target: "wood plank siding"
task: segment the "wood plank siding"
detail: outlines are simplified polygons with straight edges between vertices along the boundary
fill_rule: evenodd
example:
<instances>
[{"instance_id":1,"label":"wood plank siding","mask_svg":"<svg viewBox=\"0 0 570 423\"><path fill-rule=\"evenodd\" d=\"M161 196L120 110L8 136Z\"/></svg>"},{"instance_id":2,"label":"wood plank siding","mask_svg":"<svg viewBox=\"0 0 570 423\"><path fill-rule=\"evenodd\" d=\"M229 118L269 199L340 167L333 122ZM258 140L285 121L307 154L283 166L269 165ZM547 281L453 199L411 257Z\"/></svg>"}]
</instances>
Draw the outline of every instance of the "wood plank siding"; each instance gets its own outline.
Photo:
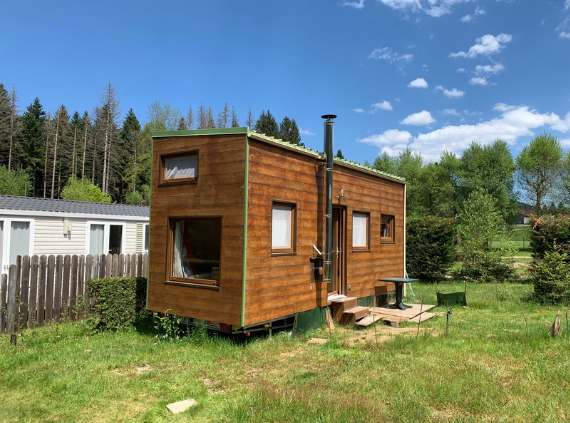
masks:
<instances>
[{"instance_id":1,"label":"wood plank siding","mask_svg":"<svg viewBox=\"0 0 570 423\"><path fill-rule=\"evenodd\" d=\"M241 322L244 205L245 201L245 134L211 136L181 136L158 138L154 139L153 158L151 223L148 304L150 310L163 312L169 309L179 315L240 326ZM193 285L175 285L167 283L168 278L169 228L168 219L174 217L201 217L222 217L222 239L220 267L220 279L218 287L197 284ZM159 177L161 156L198 150L198 180L194 183L167 186L159 185Z\"/></svg>"},{"instance_id":2,"label":"wood plank siding","mask_svg":"<svg viewBox=\"0 0 570 423\"><path fill-rule=\"evenodd\" d=\"M217 130L158 134L154 140L150 232L148 309L161 312L171 310L178 315L241 326L249 326L327 305L328 283L312 281L310 259L314 254L313 244L324 252L325 234L325 163L319 154L307 150L294 148L240 128L241 132L230 134ZM341 162L335 162L333 176L333 204L342 208L346 219L345 278L343 285L346 294L360 298L375 295L394 286L378 282L379 277L404 277L405 183ZM222 228L220 275L218 285L174 284L169 280L170 218L211 217L221 216ZM198 151L198 177L183 184L160 184L161 156ZM272 249L272 210L274 203L293 206L295 216L293 248L281 254ZM353 215L356 211L368 215L369 248L357 250L352 247ZM381 215L394 216L394 242L380 242ZM247 192L247 230L245 299L242 296L245 193ZM338 199L337 194L344 189L344 197ZM242 318L242 299L246 303ZM246 191L246 171L248 178Z\"/></svg>"},{"instance_id":3,"label":"wood plank siding","mask_svg":"<svg viewBox=\"0 0 570 423\"><path fill-rule=\"evenodd\" d=\"M311 283L311 269L309 259L313 253L313 244L322 251L324 243L325 177L324 163L317 157L286 149L260 141L250 140L248 231L246 305L246 325L269 320L326 305L327 283ZM333 174L333 204L346 207L346 295L361 297L376 295L383 284L392 291L393 285L378 283L378 278L390 276L403 276L404 258L404 184L335 163ZM273 202L295 203L297 213L296 236L296 252L292 255L271 255L271 210ZM352 217L354 211L369 213L370 245L368 251L352 251ZM395 243L380 243L380 221L382 213L395 217ZM338 202L336 196L344 188L344 197Z\"/></svg>"}]
</instances>

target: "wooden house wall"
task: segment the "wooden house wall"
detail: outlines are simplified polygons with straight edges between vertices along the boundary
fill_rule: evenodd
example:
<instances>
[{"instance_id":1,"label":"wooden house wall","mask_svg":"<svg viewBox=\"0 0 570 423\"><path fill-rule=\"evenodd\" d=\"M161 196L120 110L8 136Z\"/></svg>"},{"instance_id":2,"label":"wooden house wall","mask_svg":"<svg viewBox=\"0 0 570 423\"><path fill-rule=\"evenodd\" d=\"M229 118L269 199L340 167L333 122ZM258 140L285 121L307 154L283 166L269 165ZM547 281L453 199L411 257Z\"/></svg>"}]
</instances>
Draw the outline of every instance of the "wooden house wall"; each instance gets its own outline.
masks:
<instances>
[{"instance_id":1,"label":"wooden house wall","mask_svg":"<svg viewBox=\"0 0 570 423\"><path fill-rule=\"evenodd\" d=\"M357 171L337 164L334 168L333 185L333 200L340 190L344 188L344 198L340 201L340 205L345 205L347 209L347 235L346 246L347 284L352 286L347 290L347 295L360 298L378 294L395 288L393 284L378 282L378 279L385 277L404 277L404 199L405 193L403 184ZM369 249L365 251L353 250L352 241L353 212L362 212L369 213ZM394 243L380 241L380 223L382 214L394 216L395 223Z\"/></svg>"},{"instance_id":2,"label":"wooden house wall","mask_svg":"<svg viewBox=\"0 0 570 423\"><path fill-rule=\"evenodd\" d=\"M324 165L319 159L258 141L252 140L250 147L247 268L246 307L246 324L253 324L312 309L318 306L326 305L327 287L326 283L312 283L310 261L314 244L322 250L324 242L325 174ZM333 179L333 199L342 187L346 195L339 203L347 207L347 283L353 288L346 294L361 297L378 294L378 286L387 285L386 289L393 289L393 284L383 284L377 281L380 277L403 276L404 258L404 185L350 169L336 164ZM271 255L271 211L273 202L295 203L296 207L296 253L292 255ZM352 252L352 211L370 212L370 250L365 252ZM395 244L380 244L380 217L382 213L395 215Z\"/></svg>"},{"instance_id":3,"label":"wooden house wall","mask_svg":"<svg viewBox=\"0 0 570 423\"><path fill-rule=\"evenodd\" d=\"M245 134L227 135L160 138L154 140L153 157L151 223L149 279L148 309L163 312L168 309L181 316L185 316L237 325L241 323L243 243L245 160ZM167 279L168 225L168 217L195 217L198 216L222 216L222 234L221 271L219 287L214 289L202 285L190 286L182 286L165 283ZM168 186L158 186L160 155L199 150L197 183Z\"/></svg>"}]
</instances>

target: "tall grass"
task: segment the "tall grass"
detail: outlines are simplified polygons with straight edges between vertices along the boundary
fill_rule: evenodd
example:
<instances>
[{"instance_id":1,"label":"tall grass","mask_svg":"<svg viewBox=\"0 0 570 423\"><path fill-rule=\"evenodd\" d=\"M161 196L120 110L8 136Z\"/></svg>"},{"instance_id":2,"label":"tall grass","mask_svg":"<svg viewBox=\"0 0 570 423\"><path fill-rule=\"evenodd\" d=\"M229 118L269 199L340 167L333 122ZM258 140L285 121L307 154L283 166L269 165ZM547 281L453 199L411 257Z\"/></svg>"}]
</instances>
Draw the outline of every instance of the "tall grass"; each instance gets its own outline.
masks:
<instances>
[{"instance_id":1,"label":"tall grass","mask_svg":"<svg viewBox=\"0 0 570 423\"><path fill-rule=\"evenodd\" d=\"M445 309L435 308L436 317L422 324L419 336L415 330L400 333L383 326L362 331L338 329L331 334L321 329L293 338L284 333L241 344L198 332L180 341L156 343L155 334L149 327L91 336L86 334L81 323L71 322L22 332L14 348L6 335L0 336L0 421L98 421L295 422L421 422L539 421L562 422L570 420L568 393L570 382L569 337L549 338L548 331L558 308L539 306L527 300L533 287L519 284L497 285L467 284L467 308L457 307L452 310L447 335ZM414 285L416 300L434 304L436 292L463 291L462 282L440 285ZM166 404L194 397L200 405L180 415L172 416L165 408ZM330 339L325 345L307 344L312 336Z\"/></svg>"}]
</instances>

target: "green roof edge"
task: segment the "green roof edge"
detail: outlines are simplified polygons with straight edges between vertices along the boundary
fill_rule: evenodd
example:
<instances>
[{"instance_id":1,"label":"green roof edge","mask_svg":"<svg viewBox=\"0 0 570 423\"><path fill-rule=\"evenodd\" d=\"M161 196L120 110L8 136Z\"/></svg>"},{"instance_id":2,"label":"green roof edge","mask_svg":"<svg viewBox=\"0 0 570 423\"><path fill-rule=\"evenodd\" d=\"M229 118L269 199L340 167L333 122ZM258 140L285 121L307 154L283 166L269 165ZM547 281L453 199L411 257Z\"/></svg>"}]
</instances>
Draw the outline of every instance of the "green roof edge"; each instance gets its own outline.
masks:
<instances>
[{"instance_id":1,"label":"green roof edge","mask_svg":"<svg viewBox=\"0 0 570 423\"><path fill-rule=\"evenodd\" d=\"M212 135L233 134L246 134L250 131L248 127L236 127L232 128L215 128L207 129L187 130L165 131L159 131L153 132L152 137L162 137L185 136Z\"/></svg>"}]
</instances>

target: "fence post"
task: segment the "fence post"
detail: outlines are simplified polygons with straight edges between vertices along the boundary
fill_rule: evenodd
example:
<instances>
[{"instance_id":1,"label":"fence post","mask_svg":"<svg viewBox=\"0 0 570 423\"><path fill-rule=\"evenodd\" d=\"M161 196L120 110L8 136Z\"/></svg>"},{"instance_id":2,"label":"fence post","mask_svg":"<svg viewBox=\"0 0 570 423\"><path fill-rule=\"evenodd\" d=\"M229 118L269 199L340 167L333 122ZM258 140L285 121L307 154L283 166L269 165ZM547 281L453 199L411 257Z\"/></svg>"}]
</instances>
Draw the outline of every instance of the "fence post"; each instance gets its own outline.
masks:
<instances>
[{"instance_id":1,"label":"fence post","mask_svg":"<svg viewBox=\"0 0 570 423\"><path fill-rule=\"evenodd\" d=\"M63 258L60 254L56 257L55 270L55 279L54 302L54 319L57 323L60 320L62 312L62 274Z\"/></svg>"},{"instance_id":2,"label":"fence post","mask_svg":"<svg viewBox=\"0 0 570 423\"><path fill-rule=\"evenodd\" d=\"M77 317L74 311L77 304L77 278L78 256L74 254L71 258L71 269L70 274L71 272L70 296L70 305L69 312L72 320L76 320Z\"/></svg>"},{"instance_id":3,"label":"fence post","mask_svg":"<svg viewBox=\"0 0 570 423\"><path fill-rule=\"evenodd\" d=\"M20 310L20 327L27 326L29 319L28 308L29 298L30 272L30 256L25 255L22 259L22 263L20 275L21 275L20 294L21 307Z\"/></svg>"},{"instance_id":4,"label":"fence post","mask_svg":"<svg viewBox=\"0 0 570 423\"><path fill-rule=\"evenodd\" d=\"M45 307L46 285L47 258L44 254L40 258L39 278L38 285L38 299L37 318L37 322L38 326L43 326L44 320Z\"/></svg>"},{"instance_id":5,"label":"fence post","mask_svg":"<svg viewBox=\"0 0 570 423\"><path fill-rule=\"evenodd\" d=\"M37 309L38 283L39 261L39 256L35 255L31 257L31 266L30 289L29 299L28 320L28 326L35 326L37 322Z\"/></svg>"},{"instance_id":6,"label":"fence post","mask_svg":"<svg viewBox=\"0 0 570 423\"><path fill-rule=\"evenodd\" d=\"M51 254L48 258L48 262L46 286L45 319L48 323L53 319L54 289L55 262L55 256Z\"/></svg>"},{"instance_id":7,"label":"fence post","mask_svg":"<svg viewBox=\"0 0 570 423\"><path fill-rule=\"evenodd\" d=\"M16 300L17 282L17 265L9 265L9 275L7 303L6 311L7 325L6 330L8 334L13 335L17 332L16 312L17 306ZM11 342L15 344L16 338L12 337Z\"/></svg>"},{"instance_id":8,"label":"fence post","mask_svg":"<svg viewBox=\"0 0 570 423\"><path fill-rule=\"evenodd\" d=\"M7 286L8 275L3 273L0 277L0 333L5 332L6 318L6 313L3 311L7 309Z\"/></svg>"}]
</instances>

